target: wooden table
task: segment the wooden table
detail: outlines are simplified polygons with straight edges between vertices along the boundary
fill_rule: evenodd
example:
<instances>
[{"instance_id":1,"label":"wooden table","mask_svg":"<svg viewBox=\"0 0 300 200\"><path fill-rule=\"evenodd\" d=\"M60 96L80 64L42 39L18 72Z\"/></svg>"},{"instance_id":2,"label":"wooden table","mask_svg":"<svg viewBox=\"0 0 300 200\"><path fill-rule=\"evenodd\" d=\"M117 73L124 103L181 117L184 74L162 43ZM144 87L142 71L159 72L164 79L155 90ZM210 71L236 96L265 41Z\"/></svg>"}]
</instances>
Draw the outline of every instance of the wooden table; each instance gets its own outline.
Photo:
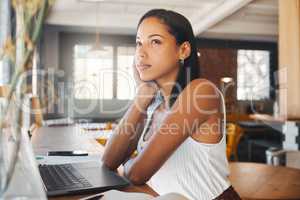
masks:
<instances>
[{"instance_id":1,"label":"wooden table","mask_svg":"<svg viewBox=\"0 0 300 200\"><path fill-rule=\"evenodd\" d=\"M33 147L34 153L37 155L47 155L47 152L53 150L60 150L64 151L71 150L82 150L87 151L91 154L99 155L99 160L104 150L103 146L98 143L94 139L87 137L87 135L83 133L83 130L78 127L74 126L66 126L64 127L42 127L37 129L33 134L31 139ZM130 192L140 192L149 194L155 196L159 195L147 185L143 185L141 186L129 186L121 190L123 191ZM61 197L51 198L49 199L62 200L77 199L88 195L75 195L73 196L67 196Z\"/></svg>"},{"instance_id":2,"label":"wooden table","mask_svg":"<svg viewBox=\"0 0 300 200\"><path fill-rule=\"evenodd\" d=\"M275 167L263 164L233 162L229 164L231 173L229 177L234 187L243 199L300 199L300 170L283 167ZM43 127L38 129L33 135L32 142L35 154L40 155L46 155L47 151L52 150L72 150L76 149L85 150L91 153L100 154L103 152L104 148L93 139L91 138L87 138L78 127L70 126L72 127ZM141 192L157 196L156 192L152 190L149 186L145 185L141 186L130 186L123 189L123 191L132 192ZM61 200L77 199L84 196L71 196L52 198L50 199Z\"/></svg>"},{"instance_id":3,"label":"wooden table","mask_svg":"<svg viewBox=\"0 0 300 200\"><path fill-rule=\"evenodd\" d=\"M287 120L283 117L275 117L271 115L267 114L250 114L249 117L254 120L262 121L271 122L279 122L283 123Z\"/></svg>"},{"instance_id":4,"label":"wooden table","mask_svg":"<svg viewBox=\"0 0 300 200\"><path fill-rule=\"evenodd\" d=\"M300 122L300 119L298 118L288 118L288 119L285 117L281 116L275 117L271 115L267 114L251 114L249 115L250 119L262 121L269 122L279 122L283 123L287 121L287 120L292 121Z\"/></svg>"},{"instance_id":5,"label":"wooden table","mask_svg":"<svg viewBox=\"0 0 300 200\"><path fill-rule=\"evenodd\" d=\"M300 200L300 170L286 167L277 167L264 164L252 163L233 162L229 164L231 173L229 178L233 186L243 199L255 199L259 200L274 199L279 200L296 199Z\"/></svg>"}]
</instances>

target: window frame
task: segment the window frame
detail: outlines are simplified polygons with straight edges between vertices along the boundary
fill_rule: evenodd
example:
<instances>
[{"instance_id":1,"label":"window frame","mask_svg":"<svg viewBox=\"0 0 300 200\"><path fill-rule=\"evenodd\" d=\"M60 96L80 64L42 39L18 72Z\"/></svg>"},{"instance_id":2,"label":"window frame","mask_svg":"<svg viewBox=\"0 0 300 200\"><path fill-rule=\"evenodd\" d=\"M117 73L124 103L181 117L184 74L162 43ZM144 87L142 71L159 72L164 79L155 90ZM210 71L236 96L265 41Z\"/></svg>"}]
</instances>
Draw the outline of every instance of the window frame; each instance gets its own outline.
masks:
<instances>
[{"instance_id":1,"label":"window frame","mask_svg":"<svg viewBox=\"0 0 300 200\"><path fill-rule=\"evenodd\" d=\"M15 20L15 16L13 12L12 13L11 2L8 0L2 0L0 3L0 51L2 51L3 46L5 42L8 37L11 37L15 34L11 34L14 32L13 27L15 27L11 24L14 24ZM2 73L2 74L0 82L1 85L5 84L9 84L10 80L11 81L13 69L10 68L14 66L12 66L10 60L9 62L9 58L7 58L3 57L1 61L0 73Z\"/></svg>"}]
</instances>

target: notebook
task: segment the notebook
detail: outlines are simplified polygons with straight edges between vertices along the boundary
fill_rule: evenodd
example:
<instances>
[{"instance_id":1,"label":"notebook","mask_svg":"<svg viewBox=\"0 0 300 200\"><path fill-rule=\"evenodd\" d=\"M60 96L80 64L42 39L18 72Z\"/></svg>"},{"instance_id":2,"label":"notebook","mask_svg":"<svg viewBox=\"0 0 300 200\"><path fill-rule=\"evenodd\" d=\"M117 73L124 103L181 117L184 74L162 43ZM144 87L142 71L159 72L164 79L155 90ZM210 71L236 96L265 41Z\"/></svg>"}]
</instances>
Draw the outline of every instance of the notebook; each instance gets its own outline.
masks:
<instances>
[{"instance_id":1,"label":"notebook","mask_svg":"<svg viewBox=\"0 0 300 200\"><path fill-rule=\"evenodd\" d=\"M115 190L111 190L100 194L93 195L80 199L81 200L122 200L120 199L129 200L189 200L189 199L179 194L175 193L171 193L156 197L154 197L148 194L143 193L127 192L123 192Z\"/></svg>"}]
</instances>

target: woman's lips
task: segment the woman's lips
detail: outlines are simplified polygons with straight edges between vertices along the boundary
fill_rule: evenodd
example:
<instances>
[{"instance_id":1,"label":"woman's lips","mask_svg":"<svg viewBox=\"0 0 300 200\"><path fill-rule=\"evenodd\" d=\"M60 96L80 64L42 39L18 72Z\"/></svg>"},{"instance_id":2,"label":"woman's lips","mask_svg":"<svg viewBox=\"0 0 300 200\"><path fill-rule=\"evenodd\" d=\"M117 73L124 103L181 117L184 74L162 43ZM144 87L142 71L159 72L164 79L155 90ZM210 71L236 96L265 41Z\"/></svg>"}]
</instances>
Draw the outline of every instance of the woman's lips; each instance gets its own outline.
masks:
<instances>
[{"instance_id":1,"label":"woman's lips","mask_svg":"<svg viewBox=\"0 0 300 200\"><path fill-rule=\"evenodd\" d=\"M151 67L151 65L147 64L138 64L137 67L139 70L143 71Z\"/></svg>"}]
</instances>

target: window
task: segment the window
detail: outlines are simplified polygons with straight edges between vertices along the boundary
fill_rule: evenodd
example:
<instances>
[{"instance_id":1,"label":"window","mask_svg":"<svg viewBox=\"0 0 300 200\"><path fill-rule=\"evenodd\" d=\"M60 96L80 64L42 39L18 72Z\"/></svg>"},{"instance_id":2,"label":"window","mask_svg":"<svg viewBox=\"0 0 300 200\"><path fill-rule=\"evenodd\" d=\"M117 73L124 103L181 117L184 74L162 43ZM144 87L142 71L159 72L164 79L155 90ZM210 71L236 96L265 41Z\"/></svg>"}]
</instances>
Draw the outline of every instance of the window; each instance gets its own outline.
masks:
<instances>
[{"instance_id":1,"label":"window","mask_svg":"<svg viewBox=\"0 0 300 200\"><path fill-rule=\"evenodd\" d=\"M0 3L0 54L3 49L3 45L4 45L6 40L11 36L12 28L11 24L14 22L12 22L15 17L10 8L11 1L7 0L1 0ZM11 76L10 65L8 58L4 58L1 60L0 58L0 84L8 84L10 80Z\"/></svg>"},{"instance_id":2,"label":"window","mask_svg":"<svg viewBox=\"0 0 300 200\"><path fill-rule=\"evenodd\" d=\"M117 46L117 61L113 60L114 56L113 46L104 46L104 51L99 52L99 55L92 55L90 51L92 45L75 45L74 50L74 93L76 99L112 99L116 98L122 100L126 100L133 99L135 92L135 82L133 78L132 62L134 57L135 49L134 47L124 46ZM118 67L114 67L116 61Z\"/></svg>"},{"instance_id":3,"label":"window","mask_svg":"<svg viewBox=\"0 0 300 200\"><path fill-rule=\"evenodd\" d=\"M133 68L132 70L133 65L133 61L135 52L135 48L133 47L121 47L121 46L117 48L118 55L117 60L118 58L117 64L118 62L117 81L117 98L120 99L132 99L134 98L135 90L135 82L133 78Z\"/></svg>"},{"instance_id":4,"label":"window","mask_svg":"<svg viewBox=\"0 0 300 200\"><path fill-rule=\"evenodd\" d=\"M107 46L103 47L104 51L99 55L91 55L90 53L91 45L75 45L74 50L74 94L76 99L113 99L113 46Z\"/></svg>"},{"instance_id":5,"label":"window","mask_svg":"<svg viewBox=\"0 0 300 200\"><path fill-rule=\"evenodd\" d=\"M237 96L238 100L261 100L270 98L270 52L262 50L238 50L238 55L237 60L238 64L237 75Z\"/></svg>"}]
</instances>

